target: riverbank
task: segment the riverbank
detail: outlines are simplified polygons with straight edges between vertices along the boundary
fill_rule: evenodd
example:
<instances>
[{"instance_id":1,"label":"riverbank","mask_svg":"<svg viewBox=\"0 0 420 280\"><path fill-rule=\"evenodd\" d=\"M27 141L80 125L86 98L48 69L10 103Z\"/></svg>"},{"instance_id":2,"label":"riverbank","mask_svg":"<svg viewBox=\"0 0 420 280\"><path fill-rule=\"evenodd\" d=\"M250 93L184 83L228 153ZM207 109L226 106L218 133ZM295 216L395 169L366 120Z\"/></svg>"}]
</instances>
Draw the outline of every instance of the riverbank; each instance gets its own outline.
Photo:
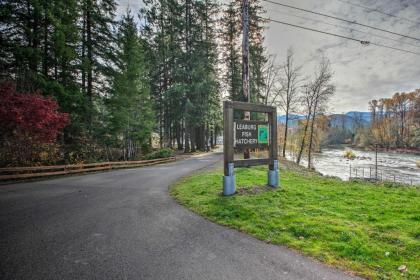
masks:
<instances>
[{"instance_id":1,"label":"riverbank","mask_svg":"<svg viewBox=\"0 0 420 280\"><path fill-rule=\"evenodd\" d=\"M313 159L312 166L323 175L339 177L343 180L348 180L354 177L372 178L372 176L376 176L375 169L377 163L377 177L382 180L395 182L405 184L420 185L420 170L416 163L420 160L420 155L392 152L386 152L378 151L376 163L376 153L373 151L368 151L357 149L351 149L355 157L352 159L345 158L344 155L347 147L341 146L333 148L324 148L321 153L317 153L313 154ZM305 156L300 163L304 166L308 165L307 164ZM293 160L294 158L288 155L288 158Z\"/></svg>"},{"instance_id":2,"label":"riverbank","mask_svg":"<svg viewBox=\"0 0 420 280\"><path fill-rule=\"evenodd\" d=\"M403 153L406 154L420 155L420 148L401 148L383 147L379 147L377 148L378 152ZM329 145L325 147L322 147L322 149L336 149L347 148L359 150L368 151L375 151L375 147L365 147L354 145L349 145L342 144L338 145Z\"/></svg>"},{"instance_id":3,"label":"riverbank","mask_svg":"<svg viewBox=\"0 0 420 280\"><path fill-rule=\"evenodd\" d=\"M344 182L338 179L321 176L316 173L308 171L292 163L282 162L281 167L281 189L272 189L265 187L267 172L265 167L243 168L236 169L238 192L234 197L221 197L221 185L222 169L197 174L183 179L171 188L172 195L182 204L212 221L247 233L267 242L290 247L326 263L371 279L420 279L420 265L417 261L420 257L420 211L418 207L420 196L420 189L407 187L395 188L387 187L365 182ZM402 272L397 269L403 264L408 268Z\"/></svg>"}]
</instances>

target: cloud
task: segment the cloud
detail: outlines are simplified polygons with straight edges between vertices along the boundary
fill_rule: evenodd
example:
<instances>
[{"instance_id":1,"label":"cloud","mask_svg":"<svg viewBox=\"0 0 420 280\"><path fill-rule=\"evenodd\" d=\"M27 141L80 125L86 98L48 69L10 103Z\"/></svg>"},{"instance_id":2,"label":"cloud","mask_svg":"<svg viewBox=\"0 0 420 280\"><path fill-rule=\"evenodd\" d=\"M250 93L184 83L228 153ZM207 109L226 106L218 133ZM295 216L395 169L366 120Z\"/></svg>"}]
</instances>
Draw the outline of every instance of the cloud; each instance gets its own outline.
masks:
<instances>
[{"instance_id":1,"label":"cloud","mask_svg":"<svg viewBox=\"0 0 420 280\"><path fill-rule=\"evenodd\" d=\"M333 81L337 88L336 95L331 101L330 110L334 112L342 112L356 110L368 110L368 100L388 97L398 91L409 91L420 87L420 56L409 54L371 45L363 46L359 43L309 31L292 28L270 22L266 37L266 44L269 52L277 54L280 61L286 55L286 49L290 46L294 47L298 62L304 64L305 75L311 75L317 58L323 53L330 59L335 76ZM275 0L282 3L347 19L414 37L420 37L420 24L416 25L416 21L420 22L420 0L404 1L382 0L373 1L353 0L308 1L302 0ZM301 25L308 27L389 46L414 51L420 53L420 42L359 26L349 24L307 13L300 12L263 2L268 14L271 18ZM356 3L392 14L398 17L391 17L350 5L344 2ZM309 18L304 20L295 16Z\"/></svg>"}]
</instances>

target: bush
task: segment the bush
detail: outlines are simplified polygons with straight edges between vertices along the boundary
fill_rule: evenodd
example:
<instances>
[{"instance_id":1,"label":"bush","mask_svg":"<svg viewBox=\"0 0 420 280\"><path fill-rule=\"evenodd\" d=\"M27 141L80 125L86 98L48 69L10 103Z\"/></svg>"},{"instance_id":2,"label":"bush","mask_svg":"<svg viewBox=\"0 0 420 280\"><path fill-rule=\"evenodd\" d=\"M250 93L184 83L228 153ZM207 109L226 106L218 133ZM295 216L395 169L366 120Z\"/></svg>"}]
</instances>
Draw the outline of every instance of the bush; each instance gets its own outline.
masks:
<instances>
[{"instance_id":1,"label":"bush","mask_svg":"<svg viewBox=\"0 0 420 280\"><path fill-rule=\"evenodd\" d=\"M143 157L147 160L162 158L167 158L172 156L173 155L173 151L172 150L168 148L164 148L150 153L144 156L146 157Z\"/></svg>"},{"instance_id":2,"label":"bush","mask_svg":"<svg viewBox=\"0 0 420 280\"><path fill-rule=\"evenodd\" d=\"M0 142L1 165L29 165L37 161L45 161L50 157L45 153L57 154L57 147L56 140L63 128L70 123L68 114L59 111L59 107L57 102L51 98L42 96L39 92L29 93L18 92L14 83L5 83L0 84L0 132L2 136Z\"/></svg>"},{"instance_id":3,"label":"bush","mask_svg":"<svg viewBox=\"0 0 420 280\"><path fill-rule=\"evenodd\" d=\"M343 154L344 158L346 158L352 160L356 158L356 157L355 153L351 150L347 150L344 152L344 156Z\"/></svg>"}]
</instances>

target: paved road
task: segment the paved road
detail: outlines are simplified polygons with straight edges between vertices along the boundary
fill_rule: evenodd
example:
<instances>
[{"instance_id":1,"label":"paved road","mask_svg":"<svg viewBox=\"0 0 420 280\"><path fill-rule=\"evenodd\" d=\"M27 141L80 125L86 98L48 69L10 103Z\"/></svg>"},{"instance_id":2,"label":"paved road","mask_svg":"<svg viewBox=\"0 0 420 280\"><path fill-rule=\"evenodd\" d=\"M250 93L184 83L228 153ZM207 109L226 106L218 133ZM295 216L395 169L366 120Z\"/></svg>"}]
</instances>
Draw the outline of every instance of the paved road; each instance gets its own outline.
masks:
<instances>
[{"instance_id":1,"label":"paved road","mask_svg":"<svg viewBox=\"0 0 420 280\"><path fill-rule=\"evenodd\" d=\"M266 244L246 235L209 222L177 204L168 194L168 185L181 176L213 164L220 160L220 153L157 166L59 178L43 181L0 186L0 279L191 279L195 280L206 279L300 279L355 279L285 248Z\"/></svg>"}]
</instances>

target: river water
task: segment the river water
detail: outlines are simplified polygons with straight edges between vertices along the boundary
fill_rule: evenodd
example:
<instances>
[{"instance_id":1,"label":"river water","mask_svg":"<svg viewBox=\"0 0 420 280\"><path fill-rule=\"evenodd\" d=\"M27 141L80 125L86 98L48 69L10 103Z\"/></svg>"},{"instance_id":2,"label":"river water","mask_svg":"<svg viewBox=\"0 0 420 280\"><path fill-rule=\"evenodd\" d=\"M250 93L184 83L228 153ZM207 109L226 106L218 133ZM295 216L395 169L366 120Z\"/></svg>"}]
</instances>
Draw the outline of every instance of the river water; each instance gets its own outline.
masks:
<instances>
[{"instance_id":1,"label":"river water","mask_svg":"<svg viewBox=\"0 0 420 280\"><path fill-rule=\"evenodd\" d=\"M335 176L347 181L350 176L350 168L352 168L351 176L356 178L356 168L357 170L357 177L363 177L367 178L375 176L375 152L352 149L356 156L355 160L349 160L343 157L346 148L327 148L322 150L322 153L318 153L314 155L314 160L313 165L316 170L324 175ZM378 152L378 177L386 180L409 184L420 185L420 168L416 166L416 161L420 161L420 155L391 152ZM302 162L302 165L307 165L307 162Z\"/></svg>"}]
</instances>

